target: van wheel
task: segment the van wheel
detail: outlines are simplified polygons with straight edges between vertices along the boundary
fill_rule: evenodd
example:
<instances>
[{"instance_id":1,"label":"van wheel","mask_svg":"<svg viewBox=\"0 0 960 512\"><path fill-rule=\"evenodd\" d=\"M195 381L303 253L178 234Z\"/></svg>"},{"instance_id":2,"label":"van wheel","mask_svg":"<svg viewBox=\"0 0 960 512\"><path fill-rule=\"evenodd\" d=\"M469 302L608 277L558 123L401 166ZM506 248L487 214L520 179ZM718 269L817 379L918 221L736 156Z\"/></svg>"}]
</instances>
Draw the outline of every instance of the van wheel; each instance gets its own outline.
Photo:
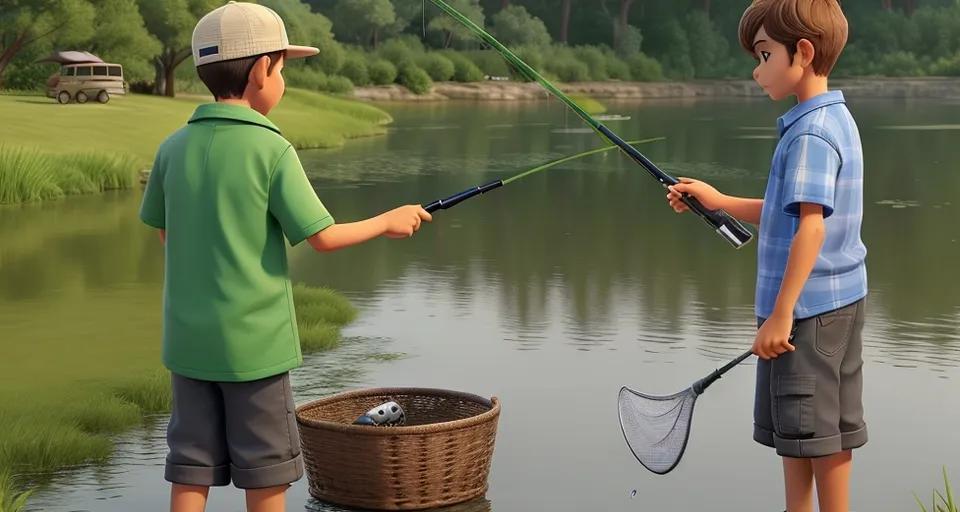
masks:
<instances>
[{"instance_id":1,"label":"van wheel","mask_svg":"<svg viewBox=\"0 0 960 512\"><path fill-rule=\"evenodd\" d=\"M71 98L69 92L65 91L62 91L58 94L57 99L60 104L67 104L70 102Z\"/></svg>"},{"instance_id":2,"label":"van wheel","mask_svg":"<svg viewBox=\"0 0 960 512\"><path fill-rule=\"evenodd\" d=\"M86 94L82 91L78 91L76 94L75 98L78 103L82 104L87 102L88 98Z\"/></svg>"},{"instance_id":3,"label":"van wheel","mask_svg":"<svg viewBox=\"0 0 960 512\"><path fill-rule=\"evenodd\" d=\"M101 90L98 94L96 99L99 103L104 104L108 102L110 98L109 94L104 90Z\"/></svg>"}]
</instances>

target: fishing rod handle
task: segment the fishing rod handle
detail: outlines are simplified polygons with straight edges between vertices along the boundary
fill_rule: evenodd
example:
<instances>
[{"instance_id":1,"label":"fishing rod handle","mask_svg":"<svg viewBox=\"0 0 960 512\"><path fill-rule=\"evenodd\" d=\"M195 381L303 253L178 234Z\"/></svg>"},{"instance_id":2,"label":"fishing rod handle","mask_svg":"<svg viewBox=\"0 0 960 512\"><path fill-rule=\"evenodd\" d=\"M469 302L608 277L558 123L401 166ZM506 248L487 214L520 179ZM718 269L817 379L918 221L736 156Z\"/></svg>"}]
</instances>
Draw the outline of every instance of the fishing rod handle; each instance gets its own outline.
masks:
<instances>
[{"instance_id":1,"label":"fishing rod handle","mask_svg":"<svg viewBox=\"0 0 960 512\"><path fill-rule=\"evenodd\" d=\"M753 238L753 234L741 223L736 219L723 210L709 210L696 198L687 194L683 194L681 200L693 211L703 219L736 249L740 248L747 244Z\"/></svg>"},{"instance_id":2,"label":"fishing rod handle","mask_svg":"<svg viewBox=\"0 0 960 512\"><path fill-rule=\"evenodd\" d=\"M684 193L681 200L695 213L708 223L711 227L734 247L738 249L746 244L753 238L753 234L737 220L722 210L709 210L697 199ZM596 129L609 140L621 148L625 154L646 170L666 188L678 184L679 180L661 170L651 161L617 135L602 124L597 123Z\"/></svg>"},{"instance_id":3,"label":"fishing rod handle","mask_svg":"<svg viewBox=\"0 0 960 512\"><path fill-rule=\"evenodd\" d=\"M447 209L467 199L484 193L499 187L503 185L502 180L497 180L486 184L465 190L461 192L444 199L439 199L422 206L429 214L441 209Z\"/></svg>"}]
</instances>

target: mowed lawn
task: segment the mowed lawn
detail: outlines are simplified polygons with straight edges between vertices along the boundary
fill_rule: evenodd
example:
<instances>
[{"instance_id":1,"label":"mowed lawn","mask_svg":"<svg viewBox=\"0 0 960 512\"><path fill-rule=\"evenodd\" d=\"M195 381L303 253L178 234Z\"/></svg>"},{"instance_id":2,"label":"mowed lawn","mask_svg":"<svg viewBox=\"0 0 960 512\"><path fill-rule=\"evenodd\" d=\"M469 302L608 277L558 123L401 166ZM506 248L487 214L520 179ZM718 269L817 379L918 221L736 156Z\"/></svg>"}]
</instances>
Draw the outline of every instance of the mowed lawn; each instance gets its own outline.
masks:
<instances>
[{"instance_id":1,"label":"mowed lawn","mask_svg":"<svg viewBox=\"0 0 960 512\"><path fill-rule=\"evenodd\" d=\"M129 154L136 157L141 165L149 165L160 142L171 133L184 125L198 105L213 98L196 96L173 98L134 94L112 98L108 104L95 103L60 105L55 100L39 96L15 95L0 95L0 140L5 144L33 147L52 152L71 153L93 150ZM338 147L349 139L386 133L384 125L393 120L388 113L371 105L353 100L290 88L276 109L268 116L298 149Z\"/></svg>"}]
</instances>

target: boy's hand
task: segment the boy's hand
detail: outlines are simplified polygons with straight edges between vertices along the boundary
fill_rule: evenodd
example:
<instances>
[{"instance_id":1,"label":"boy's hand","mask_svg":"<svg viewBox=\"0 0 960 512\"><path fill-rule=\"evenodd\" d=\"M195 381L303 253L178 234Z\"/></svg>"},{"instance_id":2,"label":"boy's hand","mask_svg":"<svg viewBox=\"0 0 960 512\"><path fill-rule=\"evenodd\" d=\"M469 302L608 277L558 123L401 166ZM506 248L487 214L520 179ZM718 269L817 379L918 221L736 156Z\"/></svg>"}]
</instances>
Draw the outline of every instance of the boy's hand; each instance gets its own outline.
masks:
<instances>
[{"instance_id":1,"label":"boy's hand","mask_svg":"<svg viewBox=\"0 0 960 512\"><path fill-rule=\"evenodd\" d=\"M775 358L786 352L795 350L795 348L790 342L793 338L793 321L792 314L783 315L778 313L773 313L763 324L758 331L755 337L755 341L752 348L754 354L763 359L768 359Z\"/></svg>"},{"instance_id":2,"label":"boy's hand","mask_svg":"<svg viewBox=\"0 0 960 512\"><path fill-rule=\"evenodd\" d=\"M678 184L668 187L669 192L667 198L671 207L678 213L689 210L688 206L680 200L681 195L685 193L698 199L707 209L714 210L719 209L724 196L718 191L707 183L687 178L680 177Z\"/></svg>"},{"instance_id":3,"label":"boy's hand","mask_svg":"<svg viewBox=\"0 0 960 512\"><path fill-rule=\"evenodd\" d=\"M384 235L390 238L404 238L412 236L419 228L422 221L430 222L432 219L432 215L423 209L421 205L406 205L387 212L381 215L385 223L385 228Z\"/></svg>"}]
</instances>

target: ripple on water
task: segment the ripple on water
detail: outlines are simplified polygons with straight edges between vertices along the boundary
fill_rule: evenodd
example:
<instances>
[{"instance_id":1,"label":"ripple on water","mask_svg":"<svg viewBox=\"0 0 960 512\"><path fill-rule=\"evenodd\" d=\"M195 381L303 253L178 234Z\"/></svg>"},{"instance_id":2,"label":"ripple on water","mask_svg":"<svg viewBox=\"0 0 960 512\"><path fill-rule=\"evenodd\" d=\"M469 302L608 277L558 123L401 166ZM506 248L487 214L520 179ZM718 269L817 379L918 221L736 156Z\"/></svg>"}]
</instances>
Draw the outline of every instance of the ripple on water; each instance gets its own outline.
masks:
<instances>
[{"instance_id":1,"label":"ripple on water","mask_svg":"<svg viewBox=\"0 0 960 512\"><path fill-rule=\"evenodd\" d=\"M868 322L864 334L865 357L894 366L911 368L923 366L939 371L960 366L960 313L934 315L920 320L908 320L885 317L883 323L879 325Z\"/></svg>"}]
</instances>

